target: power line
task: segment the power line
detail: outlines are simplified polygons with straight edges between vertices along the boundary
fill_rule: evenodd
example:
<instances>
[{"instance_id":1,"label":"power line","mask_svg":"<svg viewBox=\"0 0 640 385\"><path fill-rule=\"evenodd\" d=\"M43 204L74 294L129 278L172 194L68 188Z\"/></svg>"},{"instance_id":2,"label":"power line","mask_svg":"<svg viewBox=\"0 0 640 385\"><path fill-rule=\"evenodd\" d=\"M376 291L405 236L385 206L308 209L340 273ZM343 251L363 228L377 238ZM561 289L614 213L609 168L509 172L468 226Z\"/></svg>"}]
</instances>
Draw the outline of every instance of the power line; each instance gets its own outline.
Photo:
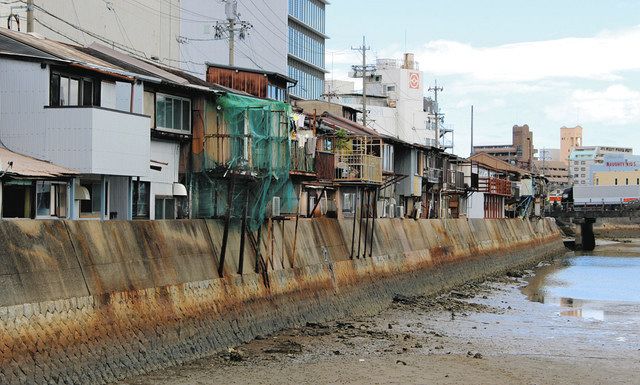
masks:
<instances>
[{"instance_id":1,"label":"power line","mask_svg":"<svg viewBox=\"0 0 640 385\"><path fill-rule=\"evenodd\" d=\"M66 24L77 30L97 39L107 44L109 44L122 50L128 52L137 56L142 56L145 58L147 58L145 53L136 49L103 37L93 32L89 31L66 20L52 13L45 9L40 6L34 4L33 7L39 10L53 18Z\"/></svg>"},{"instance_id":2,"label":"power line","mask_svg":"<svg viewBox=\"0 0 640 385\"><path fill-rule=\"evenodd\" d=\"M85 33L107 44L109 44L126 52L133 56L147 61L148 59L144 53L140 54L135 52L135 48L128 47L125 45L103 37L90 31L88 31L65 20L41 7L34 4L34 7L46 14L57 20L59 20L81 32ZM52 27L47 25L41 21L38 21L41 25L55 33L66 38L82 47L82 43L66 35ZM169 65L163 64L165 66L172 69L204 76L204 73L197 72L186 70L182 68L173 67ZM175 59L163 58L163 60L176 61Z\"/></svg>"},{"instance_id":3,"label":"power line","mask_svg":"<svg viewBox=\"0 0 640 385\"><path fill-rule=\"evenodd\" d=\"M366 37L363 35L362 46L358 47L351 47L352 50L360 52L362 55L362 66L353 65L352 68L354 71L354 77L361 77L363 81L363 115L362 122L363 126L367 127L367 106L366 83L366 79L368 75L372 73L376 70L375 66L367 65L367 58L366 60L367 53L371 48L368 46L366 46Z\"/></svg>"},{"instance_id":4,"label":"power line","mask_svg":"<svg viewBox=\"0 0 640 385\"><path fill-rule=\"evenodd\" d=\"M81 45L83 44L80 42L63 33L56 30L51 27L37 18L34 18L35 23L36 22L45 28L71 41L76 44Z\"/></svg>"}]
</instances>

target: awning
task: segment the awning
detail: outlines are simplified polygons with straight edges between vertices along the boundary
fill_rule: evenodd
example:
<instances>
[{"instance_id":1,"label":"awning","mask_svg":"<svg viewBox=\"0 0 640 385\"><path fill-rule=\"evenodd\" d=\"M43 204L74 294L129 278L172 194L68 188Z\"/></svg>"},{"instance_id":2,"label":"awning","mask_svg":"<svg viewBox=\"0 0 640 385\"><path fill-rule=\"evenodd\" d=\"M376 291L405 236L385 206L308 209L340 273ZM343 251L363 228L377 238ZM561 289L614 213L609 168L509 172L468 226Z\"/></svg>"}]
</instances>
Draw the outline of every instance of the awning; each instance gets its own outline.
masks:
<instances>
[{"instance_id":1,"label":"awning","mask_svg":"<svg viewBox=\"0 0 640 385\"><path fill-rule=\"evenodd\" d=\"M178 183L173 183L173 196L185 197L188 196L186 187L182 184Z\"/></svg>"},{"instance_id":2,"label":"awning","mask_svg":"<svg viewBox=\"0 0 640 385\"><path fill-rule=\"evenodd\" d=\"M74 196L76 201L77 200L89 200L91 199L90 194L87 188L78 184L75 187Z\"/></svg>"}]
</instances>

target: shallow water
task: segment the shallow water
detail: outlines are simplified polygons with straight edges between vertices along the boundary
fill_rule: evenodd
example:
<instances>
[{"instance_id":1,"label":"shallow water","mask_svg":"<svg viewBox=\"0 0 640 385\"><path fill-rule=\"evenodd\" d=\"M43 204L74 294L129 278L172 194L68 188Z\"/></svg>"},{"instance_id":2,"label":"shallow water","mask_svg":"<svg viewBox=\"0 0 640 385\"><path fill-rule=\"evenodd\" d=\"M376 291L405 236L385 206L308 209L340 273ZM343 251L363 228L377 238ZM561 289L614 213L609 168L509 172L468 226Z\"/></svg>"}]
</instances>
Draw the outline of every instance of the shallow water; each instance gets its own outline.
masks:
<instances>
[{"instance_id":1,"label":"shallow water","mask_svg":"<svg viewBox=\"0 0 640 385\"><path fill-rule=\"evenodd\" d=\"M559 314L568 317L576 317L604 321L640 323L640 256L592 255L569 256L549 266L541 268L523 291L530 300L558 307Z\"/></svg>"}]
</instances>

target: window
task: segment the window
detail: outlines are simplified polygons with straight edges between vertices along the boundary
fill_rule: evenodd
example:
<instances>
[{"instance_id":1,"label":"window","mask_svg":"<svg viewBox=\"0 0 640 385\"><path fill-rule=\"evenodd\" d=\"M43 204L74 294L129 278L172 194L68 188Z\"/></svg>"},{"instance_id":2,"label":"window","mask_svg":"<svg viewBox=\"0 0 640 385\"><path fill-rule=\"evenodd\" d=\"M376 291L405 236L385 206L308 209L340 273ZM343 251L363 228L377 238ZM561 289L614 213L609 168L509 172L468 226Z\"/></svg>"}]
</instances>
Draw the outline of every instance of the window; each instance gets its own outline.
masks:
<instances>
[{"instance_id":1,"label":"window","mask_svg":"<svg viewBox=\"0 0 640 385\"><path fill-rule=\"evenodd\" d=\"M393 172L394 168L394 148L392 145L388 144L384 144L382 148L383 152L382 157L383 167L383 171L392 172Z\"/></svg>"},{"instance_id":2,"label":"window","mask_svg":"<svg viewBox=\"0 0 640 385\"><path fill-rule=\"evenodd\" d=\"M599 185L599 178L596 178L596 183L594 184Z\"/></svg>"},{"instance_id":3,"label":"window","mask_svg":"<svg viewBox=\"0 0 640 385\"><path fill-rule=\"evenodd\" d=\"M618 178L615 178L614 180L614 184L617 185L618 185Z\"/></svg>"},{"instance_id":4,"label":"window","mask_svg":"<svg viewBox=\"0 0 640 385\"><path fill-rule=\"evenodd\" d=\"M88 106L99 105L99 90L98 83L92 80L78 77L73 77L52 72L50 82L50 106Z\"/></svg>"},{"instance_id":5,"label":"window","mask_svg":"<svg viewBox=\"0 0 640 385\"><path fill-rule=\"evenodd\" d=\"M132 212L133 219L149 219L150 211L150 183L146 182L134 181L133 184L133 214Z\"/></svg>"},{"instance_id":6,"label":"window","mask_svg":"<svg viewBox=\"0 0 640 385\"><path fill-rule=\"evenodd\" d=\"M176 218L175 214L175 210L176 204L175 198L171 197L156 197L155 202L155 219L174 219Z\"/></svg>"},{"instance_id":7,"label":"window","mask_svg":"<svg viewBox=\"0 0 640 385\"><path fill-rule=\"evenodd\" d=\"M424 154L421 152L417 151L416 154L416 172L415 170L416 175L423 175L424 171Z\"/></svg>"},{"instance_id":8,"label":"window","mask_svg":"<svg viewBox=\"0 0 640 385\"><path fill-rule=\"evenodd\" d=\"M345 213L355 213L356 207L356 194L354 193L343 193L343 205L342 211Z\"/></svg>"},{"instance_id":9,"label":"window","mask_svg":"<svg viewBox=\"0 0 640 385\"><path fill-rule=\"evenodd\" d=\"M164 130L182 133L191 133L191 102L189 99L157 93L155 99L155 118L156 128L160 130Z\"/></svg>"},{"instance_id":10,"label":"window","mask_svg":"<svg viewBox=\"0 0 640 385\"><path fill-rule=\"evenodd\" d=\"M96 218L100 217L101 211L103 191L102 186L103 185L101 181L97 181L93 182L81 182L81 186L86 188L89 192L90 196L90 200L82 200L80 204L80 216L87 218Z\"/></svg>"},{"instance_id":11,"label":"window","mask_svg":"<svg viewBox=\"0 0 640 385\"><path fill-rule=\"evenodd\" d=\"M143 114L150 116L151 128L154 128L156 123L156 111L155 94L152 92L145 91L143 95Z\"/></svg>"},{"instance_id":12,"label":"window","mask_svg":"<svg viewBox=\"0 0 640 385\"><path fill-rule=\"evenodd\" d=\"M636 182L638 182L635 184L640 185L640 178L637 178Z\"/></svg>"},{"instance_id":13,"label":"window","mask_svg":"<svg viewBox=\"0 0 640 385\"><path fill-rule=\"evenodd\" d=\"M629 185L629 180L627 177L625 180L625 184L628 185Z\"/></svg>"},{"instance_id":14,"label":"window","mask_svg":"<svg viewBox=\"0 0 640 385\"><path fill-rule=\"evenodd\" d=\"M55 183L43 181L36 181L36 217L45 218L51 217L66 218L67 214L67 183Z\"/></svg>"}]
</instances>

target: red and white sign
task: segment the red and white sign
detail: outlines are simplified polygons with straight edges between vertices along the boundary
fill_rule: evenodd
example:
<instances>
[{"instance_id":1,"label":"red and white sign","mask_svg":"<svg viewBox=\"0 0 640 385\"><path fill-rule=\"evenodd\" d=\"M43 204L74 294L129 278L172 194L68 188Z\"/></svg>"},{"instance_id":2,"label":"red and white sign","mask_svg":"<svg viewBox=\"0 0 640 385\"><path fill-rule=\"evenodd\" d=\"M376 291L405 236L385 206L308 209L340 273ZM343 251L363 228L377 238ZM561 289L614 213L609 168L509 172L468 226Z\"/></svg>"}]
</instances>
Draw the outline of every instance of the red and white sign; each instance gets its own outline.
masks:
<instances>
[{"instance_id":1,"label":"red and white sign","mask_svg":"<svg viewBox=\"0 0 640 385\"><path fill-rule=\"evenodd\" d=\"M606 162L606 167L637 167L637 163L636 162L624 161L617 161L615 162Z\"/></svg>"},{"instance_id":2,"label":"red and white sign","mask_svg":"<svg viewBox=\"0 0 640 385\"><path fill-rule=\"evenodd\" d=\"M419 89L421 84L421 79L420 73L416 72L412 72L409 76L409 88L414 89Z\"/></svg>"}]
</instances>

